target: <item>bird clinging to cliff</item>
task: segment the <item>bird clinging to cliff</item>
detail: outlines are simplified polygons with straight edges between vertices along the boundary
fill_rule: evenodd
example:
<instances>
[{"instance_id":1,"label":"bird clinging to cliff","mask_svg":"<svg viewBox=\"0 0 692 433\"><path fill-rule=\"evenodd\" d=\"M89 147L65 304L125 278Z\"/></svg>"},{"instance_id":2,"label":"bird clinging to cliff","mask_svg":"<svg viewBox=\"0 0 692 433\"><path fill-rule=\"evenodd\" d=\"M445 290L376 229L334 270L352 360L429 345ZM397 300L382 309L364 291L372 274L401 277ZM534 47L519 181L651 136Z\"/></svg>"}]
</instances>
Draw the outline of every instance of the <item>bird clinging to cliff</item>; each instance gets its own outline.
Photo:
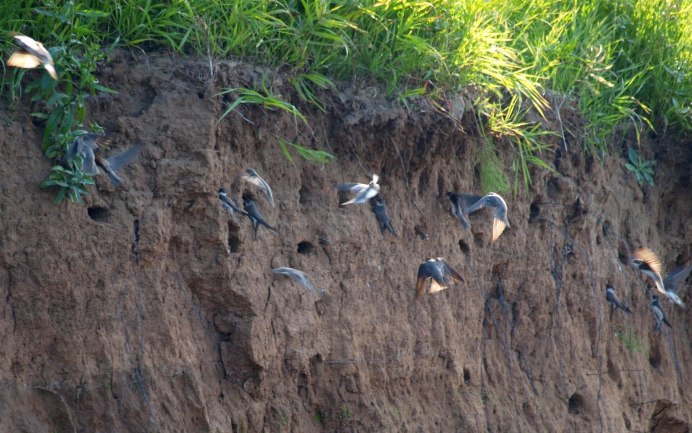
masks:
<instances>
[{"instance_id":1,"label":"bird clinging to cliff","mask_svg":"<svg viewBox=\"0 0 692 433\"><path fill-rule=\"evenodd\" d=\"M464 214L467 215L484 208L490 207L494 208L493 219L492 241L494 242L502 234L506 227L510 227L507 217L507 207L506 203L502 197L494 192L491 192L483 197L479 197L461 194L462 200L467 201L473 201L473 199L478 198L477 201L464 210Z\"/></svg>"},{"instance_id":2,"label":"bird clinging to cliff","mask_svg":"<svg viewBox=\"0 0 692 433\"><path fill-rule=\"evenodd\" d=\"M657 331L661 329L661 323L665 323L668 327L672 328L671 324L667 320L660 304L658 295L654 294L652 297L652 302L651 307L654 317L656 321L655 328Z\"/></svg>"},{"instance_id":3,"label":"bird clinging to cliff","mask_svg":"<svg viewBox=\"0 0 692 433\"><path fill-rule=\"evenodd\" d=\"M429 258L420 264L417 276L416 287L416 300L426 293L425 288L427 280L431 280L427 293L435 293L446 289L451 285L458 281L464 281L463 277L457 272L442 258Z\"/></svg>"},{"instance_id":4,"label":"bird clinging to cliff","mask_svg":"<svg viewBox=\"0 0 692 433\"><path fill-rule=\"evenodd\" d=\"M398 236L392 226L390 218L384 201L381 196L377 193L370 201L371 206L371 210L375 215L377 221L380 227L383 238L385 237L385 231L389 231L393 236Z\"/></svg>"},{"instance_id":5,"label":"bird clinging to cliff","mask_svg":"<svg viewBox=\"0 0 692 433\"><path fill-rule=\"evenodd\" d=\"M262 225L276 232L277 230L272 226L265 221L260 213L254 200L252 196L248 194L243 195L243 201L244 207L246 214L251 221L253 226L253 230L254 234L253 239L256 240L259 226Z\"/></svg>"},{"instance_id":6,"label":"bird clinging to cliff","mask_svg":"<svg viewBox=\"0 0 692 433\"><path fill-rule=\"evenodd\" d=\"M42 65L53 79L57 81L57 75L52 57L45 47L39 42L27 36L15 33L11 34L15 42L21 49L13 53L7 61L8 66L28 69L35 68Z\"/></svg>"},{"instance_id":7,"label":"bird clinging to cliff","mask_svg":"<svg viewBox=\"0 0 692 433\"><path fill-rule=\"evenodd\" d=\"M223 207L228 210L232 217L234 221L237 221L236 216L237 212L242 215L248 216L247 212L239 208L236 204L227 194L224 188L219 188L218 195Z\"/></svg>"},{"instance_id":8,"label":"bird clinging to cliff","mask_svg":"<svg viewBox=\"0 0 692 433\"><path fill-rule=\"evenodd\" d=\"M305 273L299 270L293 268L287 267L279 267L277 268L273 268L271 272L278 275L282 275L290 278L308 288L312 293L316 293L316 289L312 284Z\"/></svg>"},{"instance_id":9,"label":"bird clinging to cliff","mask_svg":"<svg viewBox=\"0 0 692 433\"><path fill-rule=\"evenodd\" d=\"M116 172L131 162L137 155L141 147L138 143L120 154L107 158L103 157L104 152L103 147L110 145L112 143L112 139L108 137L92 133L89 133L79 136L70 144L64 158L69 162L79 155L82 157L82 170L86 175L94 176L100 173L98 166L101 166L108 175L112 183L117 186L121 184L122 180L118 176Z\"/></svg>"},{"instance_id":10,"label":"bird clinging to cliff","mask_svg":"<svg viewBox=\"0 0 692 433\"><path fill-rule=\"evenodd\" d=\"M265 196L273 208L275 207L275 203L272 191L268 183L252 168L248 168L245 172L241 172L238 176L244 181L260 188L263 192Z\"/></svg>"},{"instance_id":11,"label":"bird clinging to cliff","mask_svg":"<svg viewBox=\"0 0 692 433\"><path fill-rule=\"evenodd\" d=\"M462 194L456 194L452 192L448 192L447 195L451 203L451 212L459 221L464 229L467 230L470 228L470 223L466 217L464 213L464 208L462 205ZM473 197L471 196L465 196L468 197Z\"/></svg>"},{"instance_id":12,"label":"bird clinging to cliff","mask_svg":"<svg viewBox=\"0 0 692 433\"><path fill-rule=\"evenodd\" d=\"M672 302L680 306L685 306L678 294L680 287L692 270L692 266L684 266L671 271L663 280L661 276L662 268L660 261L653 251L646 247L642 247L634 251L632 259L633 265L653 281L658 291L664 295Z\"/></svg>"},{"instance_id":13,"label":"bird clinging to cliff","mask_svg":"<svg viewBox=\"0 0 692 433\"><path fill-rule=\"evenodd\" d=\"M334 184L332 188L342 192L346 191L356 194L355 197L348 201L341 204L342 206L350 204L361 204L366 202L379 193L380 189L378 182L379 176L373 173L372 180L369 184L353 183Z\"/></svg>"},{"instance_id":14,"label":"bird clinging to cliff","mask_svg":"<svg viewBox=\"0 0 692 433\"><path fill-rule=\"evenodd\" d=\"M618 299L616 295L613 287L608 283L606 291L606 300L610 303L611 307L610 319L612 319L612 316L615 310L619 308L620 309L627 313L631 313L631 310Z\"/></svg>"}]
</instances>

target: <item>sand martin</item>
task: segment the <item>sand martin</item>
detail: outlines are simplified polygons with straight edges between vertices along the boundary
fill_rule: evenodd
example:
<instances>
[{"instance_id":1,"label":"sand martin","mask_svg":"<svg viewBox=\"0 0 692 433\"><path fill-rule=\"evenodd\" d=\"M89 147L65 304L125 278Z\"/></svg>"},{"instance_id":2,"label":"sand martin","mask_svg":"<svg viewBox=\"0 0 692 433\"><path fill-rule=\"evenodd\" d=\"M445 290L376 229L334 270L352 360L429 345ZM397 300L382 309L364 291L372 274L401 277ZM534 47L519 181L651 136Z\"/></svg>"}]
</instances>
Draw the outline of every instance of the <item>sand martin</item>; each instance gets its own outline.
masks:
<instances>
[{"instance_id":1,"label":"sand martin","mask_svg":"<svg viewBox=\"0 0 692 433\"><path fill-rule=\"evenodd\" d=\"M661 322L665 323L667 326L672 328L671 324L667 320L660 304L658 295L654 294L652 297L652 302L651 307L654 317L656 321L655 330L661 330Z\"/></svg>"},{"instance_id":2,"label":"sand martin","mask_svg":"<svg viewBox=\"0 0 692 433\"><path fill-rule=\"evenodd\" d=\"M41 43L27 36L19 34L13 34L14 41L22 49L13 53L7 61L8 66L30 69L42 65L53 79L57 81L57 75L51 55Z\"/></svg>"},{"instance_id":3,"label":"sand martin","mask_svg":"<svg viewBox=\"0 0 692 433\"><path fill-rule=\"evenodd\" d=\"M392 226L390 218L384 201L379 194L370 199L371 211L375 214L376 218L381 230L382 236L385 237L385 231L389 231L393 235L396 237L397 235Z\"/></svg>"},{"instance_id":4,"label":"sand martin","mask_svg":"<svg viewBox=\"0 0 692 433\"><path fill-rule=\"evenodd\" d=\"M491 207L495 209L493 215L493 224L492 241L494 242L503 232L506 227L510 227L507 217L507 207L506 203L502 197L495 193L491 192L478 200L467 208L464 209L464 214L468 215L479 210L487 207ZM461 193L462 201L474 196L466 196Z\"/></svg>"},{"instance_id":5,"label":"sand martin","mask_svg":"<svg viewBox=\"0 0 692 433\"><path fill-rule=\"evenodd\" d=\"M431 280L427 293L433 293L441 291L458 281L465 281L460 274L450 267L444 259L439 258L429 258L420 265L417 276L416 287L416 300L425 294L425 288L427 280Z\"/></svg>"},{"instance_id":6,"label":"sand martin","mask_svg":"<svg viewBox=\"0 0 692 433\"><path fill-rule=\"evenodd\" d=\"M467 230L470 228L470 223L466 217L463 210L462 206L461 195L456 194L452 192L448 192L447 195L451 203L451 212L459 221L464 229Z\"/></svg>"},{"instance_id":7,"label":"sand martin","mask_svg":"<svg viewBox=\"0 0 692 433\"><path fill-rule=\"evenodd\" d=\"M293 268L287 267L280 267L274 268L271 272L275 274L286 276L308 288L312 293L317 293L315 288L309 280L306 274L299 270Z\"/></svg>"},{"instance_id":8,"label":"sand martin","mask_svg":"<svg viewBox=\"0 0 692 433\"><path fill-rule=\"evenodd\" d=\"M690 273L692 266L686 266L673 270L667 275L665 279L661 278L662 266L659 260L653 251L646 247L642 247L633 252L632 264L653 281L658 291L667 297L670 301L675 303L680 306L685 306L678 294L680 288L679 286L683 283Z\"/></svg>"},{"instance_id":9,"label":"sand martin","mask_svg":"<svg viewBox=\"0 0 692 433\"><path fill-rule=\"evenodd\" d=\"M234 221L237 221L236 216L237 212L242 215L248 216L247 212L239 208L236 204L227 194L224 188L219 188L218 195L223 207L228 210L232 217Z\"/></svg>"},{"instance_id":10,"label":"sand martin","mask_svg":"<svg viewBox=\"0 0 692 433\"><path fill-rule=\"evenodd\" d=\"M611 304L611 308L610 319L612 319L613 312L617 309L621 309L627 313L631 313L631 310L626 306L618 299L612 286L608 284L606 291L606 300Z\"/></svg>"},{"instance_id":11,"label":"sand martin","mask_svg":"<svg viewBox=\"0 0 692 433\"><path fill-rule=\"evenodd\" d=\"M262 190L265 196L273 208L275 207L275 203L271 189L267 182L252 168L248 168L245 173L240 173L239 175L242 180L258 187Z\"/></svg>"},{"instance_id":12,"label":"sand martin","mask_svg":"<svg viewBox=\"0 0 692 433\"><path fill-rule=\"evenodd\" d=\"M268 228L276 232L277 230L266 222L261 215L253 198L248 194L243 196L243 202L244 208L248 217L251 221L253 226L253 230L254 234L253 239L257 240L257 232L260 225L263 225Z\"/></svg>"},{"instance_id":13,"label":"sand martin","mask_svg":"<svg viewBox=\"0 0 692 433\"><path fill-rule=\"evenodd\" d=\"M369 184L353 183L334 184L333 188L339 191L345 191L355 193L355 197L348 201L341 204L341 206L352 204L361 204L366 202L379 193L380 189L378 182L380 176L373 174L372 180Z\"/></svg>"},{"instance_id":14,"label":"sand martin","mask_svg":"<svg viewBox=\"0 0 692 433\"><path fill-rule=\"evenodd\" d=\"M137 155L142 145L134 145L129 149L117 155L107 158L103 156L104 152L103 147L110 145L113 141L108 137L96 134L88 133L76 138L69 146L65 155L65 160L70 161L78 155L82 156L82 171L87 175L94 176L100 173L98 166L101 166L108 175L112 183L117 186L121 184L122 180L118 176L116 172L131 162Z\"/></svg>"}]
</instances>

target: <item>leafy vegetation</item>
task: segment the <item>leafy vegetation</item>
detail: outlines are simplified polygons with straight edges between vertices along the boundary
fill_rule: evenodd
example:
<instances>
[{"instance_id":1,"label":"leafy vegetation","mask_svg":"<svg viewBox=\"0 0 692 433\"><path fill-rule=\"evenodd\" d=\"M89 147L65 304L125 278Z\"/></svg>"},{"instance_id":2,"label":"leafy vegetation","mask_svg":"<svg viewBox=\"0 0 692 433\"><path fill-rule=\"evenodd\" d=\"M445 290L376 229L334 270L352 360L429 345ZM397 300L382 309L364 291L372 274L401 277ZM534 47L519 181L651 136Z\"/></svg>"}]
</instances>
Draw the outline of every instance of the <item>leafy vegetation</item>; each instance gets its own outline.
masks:
<instances>
[{"instance_id":1,"label":"leafy vegetation","mask_svg":"<svg viewBox=\"0 0 692 433\"><path fill-rule=\"evenodd\" d=\"M634 174L639 184L641 185L646 181L651 186L653 186L653 176L655 172L655 160L646 160L636 153L635 148L629 148L628 155L629 162L625 164L626 169Z\"/></svg>"},{"instance_id":2,"label":"leafy vegetation","mask_svg":"<svg viewBox=\"0 0 692 433\"><path fill-rule=\"evenodd\" d=\"M335 80L377 80L385 83L390 94L403 101L410 97L425 97L434 102L446 100L444 95L472 87L474 109L482 133L512 144L516 185L530 186L530 166L549 167L544 161L553 147L540 116L558 113L558 98L547 97L548 93L577 102L562 108L577 111L587 122L583 130L585 150L600 155L607 151L607 139L619 128L633 128L638 134L655 128L657 132L692 129L692 3L688 0L589 0L568 2L551 0L362 0L350 2L326 2L319 0L251 0L228 2L213 0L176 0L162 3L150 0L46 0L39 2L5 2L0 5L0 26L8 31L22 31L52 47L66 47L67 60L58 54L57 65L64 74L74 40L84 50L79 62L98 61L98 46L121 44L146 48L167 47L212 58L233 55L282 67L291 73L291 82L301 99L324 109L315 89L332 87ZM260 103L268 108L293 109L273 101L269 91L233 89L237 97L224 114L243 103ZM4 79L1 92L14 98L20 90L14 71L11 79ZM80 123L77 100L73 126ZM7 40L0 47L9 48Z\"/></svg>"},{"instance_id":3,"label":"leafy vegetation","mask_svg":"<svg viewBox=\"0 0 692 433\"><path fill-rule=\"evenodd\" d=\"M616 330L617 337L628 350L632 353L648 353L648 347L645 341L644 341L634 332L628 329L623 329L621 328Z\"/></svg>"}]
</instances>

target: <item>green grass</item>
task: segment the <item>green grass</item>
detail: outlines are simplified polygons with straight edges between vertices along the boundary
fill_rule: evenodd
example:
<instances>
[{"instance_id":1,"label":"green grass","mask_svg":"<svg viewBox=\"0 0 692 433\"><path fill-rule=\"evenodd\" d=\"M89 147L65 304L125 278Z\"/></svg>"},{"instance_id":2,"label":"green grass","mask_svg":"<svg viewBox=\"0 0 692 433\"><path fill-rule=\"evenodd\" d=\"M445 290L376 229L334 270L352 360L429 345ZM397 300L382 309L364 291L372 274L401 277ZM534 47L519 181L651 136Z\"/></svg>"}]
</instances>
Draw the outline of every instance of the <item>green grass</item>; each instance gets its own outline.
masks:
<instances>
[{"instance_id":1,"label":"green grass","mask_svg":"<svg viewBox=\"0 0 692 433\"><path fill-rule=\"evenodd\" d=\"M617 329L616 334L618 338L627 349L632 353L648 353L648 345L634 332L628 329Z\"/></svg>"},{"instance_id":2,"label":"green grass","mask_svg":"<svg viewBox=\"0 0 692 433\"><path fill-rule=\"evenodd\" d=\"M39 2L5 2L0 5L0 29L26 33L52 47L66 46L77 40L82 46L107 47L113 44L155 49L161 47L212 58L232 55L286 69L300 98L324 110L316 89L331 89L336 80L375 80L383 83L391 95L400 100L415 94L443 102L445 95L471 86L477 96L473 104L482 133L511 143L515 185L531 186L530 166L547 167L546 161L557 140L548 139L544 124L533 120L554 108L543 96L548 89L577 101L576 110L587 122L582 132L585 151L601 155L608 150L608 141L616 131L633 127L637 138L649 129L664 133L692 130L692 2L688 0L569 0L427 0L329 2L314 0L250 0L227 2L215 0L94 0L68 1L46 0ZM1 93L10 99L17 98L22 90L15 71L4 70ZM267 92L240 94L241 98L271 97ZM8 39L0 42L3 52L12 48ZM65 67L59 52L55 59L59 69Z\"/></svg>"}]
</instances>

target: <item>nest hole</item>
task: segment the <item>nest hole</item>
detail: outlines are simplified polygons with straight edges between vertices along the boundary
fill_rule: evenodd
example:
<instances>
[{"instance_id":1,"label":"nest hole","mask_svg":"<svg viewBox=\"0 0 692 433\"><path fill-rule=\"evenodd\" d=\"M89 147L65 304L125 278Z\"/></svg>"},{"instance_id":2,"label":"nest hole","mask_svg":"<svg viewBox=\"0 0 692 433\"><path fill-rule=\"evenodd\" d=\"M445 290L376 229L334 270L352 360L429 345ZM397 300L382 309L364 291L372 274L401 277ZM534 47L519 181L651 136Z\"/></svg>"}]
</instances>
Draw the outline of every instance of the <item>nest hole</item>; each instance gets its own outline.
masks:
<instances>
[{"instance_id":1,"label":"nest hole","mask_svg":"<svg viewBox=\"0 0 692 433\"><path fill-rule=\"evenodd\" d=\"M93 221L103 222L107 221L110 215L110 210L106 208L102 207L89 207L87 210L89 216Z\"/></svg>"},{"instance_id":2,"label":"nest hole","mask_svg":"<svg viewBox=\"0 0 692 433\"><path fill-rule=\"evenodd\" d=\"M302 241L298 243L297 248L297 252L300 254L304 254L306 255L311 254L315 252L315 246L311 243L307 241Z\"/></svg>"},{"instance_id":3,"label":"nest hole","mask_svg":"<svg viewBox=\"0 0 692 433\"><path fill-rule=\"evenodd\" d=\"M569 398L568 405L568 413L572 415L579 415L584 413L585 405L584 397L577 393L575 393Z\"/></svg>"},{"instance_id":4,"label":"nest hole","mask_svg":"<svg viewBox=\"0 0 692 433\"><path fill-rule=\"evenodd\" d=\"M228 243L228 247L231 253L236 253L240 252L241 241L239 235L239 227L234 225L229 221L228 224L228 237L227 241Z\"/></svg>"}]
</instances>

